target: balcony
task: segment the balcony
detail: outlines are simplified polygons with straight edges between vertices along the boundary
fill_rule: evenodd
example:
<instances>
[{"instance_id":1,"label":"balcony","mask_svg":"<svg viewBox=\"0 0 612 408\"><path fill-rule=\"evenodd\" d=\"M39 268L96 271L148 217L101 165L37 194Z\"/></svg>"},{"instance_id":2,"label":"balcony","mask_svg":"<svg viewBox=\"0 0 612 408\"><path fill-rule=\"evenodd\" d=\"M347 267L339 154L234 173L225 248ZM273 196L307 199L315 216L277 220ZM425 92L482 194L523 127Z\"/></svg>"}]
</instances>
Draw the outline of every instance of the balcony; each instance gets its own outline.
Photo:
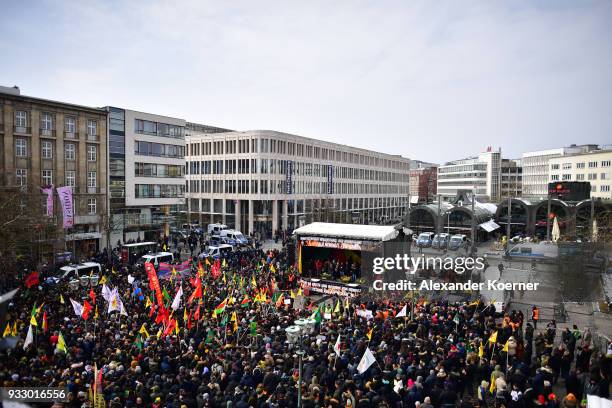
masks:
<instances>
[{"instance_id":1,"label":"balcony","mask_svg":"<svg viewBox=\"0 0 612 408\"><path fill-rule=\"evenodd\" d=\"M87 141L95 142L99 142L100 140L100 139L99 135L95 134L87 134Z\"/></svg>"},{"instance_id":2,"label":"balcony","mask_svg":"<svg viewBox=\"0 0 612 408\"><path fill-rule=\"evenodd\" d=\"M94 215L75 215L75 218L74 223L77 224L96 224L100 222L100 215L96 214Z\"/></svg>"},{"instance_id":3,"label":"balcony","mask_svg":"<svg viewBox=\"0 0 612 408\"><path fill-rule=\"evenodd\" d=\"M64 138L67 139L78 139L78 133L73 131L74 132L70 132L66 131L64 133Z\"/></svg>"},{"instance_id":4,"label":"balcony","mask_svg":"<svg viewBox=\"0 0 612 408\"><path fill-rule=\"evenodd\" d=\"M56 135L56 131L53 129L40 129L40 136L47 137L55 137Z\"/></svg>"},{"instance_id":5,"label":"balcony","mask_svg":"<svg viewBox=\"0 0 612 408\"><path fill-rule=\"evenodd\" d=\"M14 125L13 130L14 133L25 134L31 135L31 127L23 126L15 126Z\"/></svg>"}]
</instances>

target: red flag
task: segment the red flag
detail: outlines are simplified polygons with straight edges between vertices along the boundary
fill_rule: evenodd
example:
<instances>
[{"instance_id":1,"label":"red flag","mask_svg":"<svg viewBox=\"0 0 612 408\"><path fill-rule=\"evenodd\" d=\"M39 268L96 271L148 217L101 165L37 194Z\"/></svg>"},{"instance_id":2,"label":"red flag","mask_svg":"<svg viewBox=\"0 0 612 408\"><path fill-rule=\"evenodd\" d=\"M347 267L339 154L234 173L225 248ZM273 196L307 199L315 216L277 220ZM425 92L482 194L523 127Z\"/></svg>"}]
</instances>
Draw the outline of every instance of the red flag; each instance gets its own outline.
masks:
<instances>
[{"instance_id":1,"label":"red flag","mask_svg":"<svg viewBox=\"0 0 612 408\"><path fill-rule=\"evenodd\" d=\"M36 271L35 271L28 275L28 276L25 281L25 286L28 288L35 285L39 283L39 273Z\"/></svg>"},{"instance_id":2,"label":"red flag","mask_svg":"<svg viewBox=\"0 0 612 408\"><path fill-rule=\"evenodd\" d=\"M220 261L217 259L214 263L211 269L211 274L213 277L213 279L217 279L221 274L221 270Z\"/></svg>"},{"instance_id":3,"label":"red flag","mask_svg":"<svg viewBox=\"0 0 612 408\"><path fill-rule=\"evenodd\" d=\"M89 295L89 296L91 299L93 304L95 305L96 303L96 296L94 290L93 292L93 288L90 288Z\"/></svg>"},{"instance_id":4,"label":"red flag","mask_svg":"<svg viewBox=\"0 0 612 408\"><path fill-rule=\"evenodd\" d=\"M190 304L194 299L198 298L202 298L202 286L201 281L198 276L196 278L195 285L195 289L188 300Z\"/></svg>"},{"instance_id":5,"label":"red flag","mask_svg":"<svg viewBox=\"0 0 612 408\"><path fill-rule=\"evenodd\" d=\"M194 320L198 321L200 318L200 306L199 303L195 313L194 314Z\"/></svg>"},{"instance_id":6,"label":"red flag","mask_svg":"<svg viewBox=\"0 0 612 408\"><path fill-rule=\"evenodd\" d=\"M145 266L145 270L148 276L149 284L150 289L155 291L157 301L158 305L163 305L163 298L158 278L154 267L152 263L146 261Z\"/></svg>"},{"instance_id":7,"label":"red flag","mask_svg":"<svg viewBox=\"0 0 612 408\"><path fill-rule=\"evenodd\" d=\"M81 315L84 320L87 320L92 309L92 307L90 303L86 300L85 300L83 304L83 308L82 315Z\"/></svg>"},{"instance_id":8,"label":"red flag","mask_svg":"<svg viewBox=\"0 0 612 408\"><path fill-rule=\"evenodd\" d=\"M166 321L168 317L168 311L162 306L164 305L159 305L158 308L159 309L157 315L155 322L157 324L159 324Z\"/></svg>"},{"instance_id":9,"label":"red flag","mask_svg":"<svg viewBox=\"0 0 612 408\"><path fill-rule=\"evenodd\" d=\"M43 314L43 319L42 324L43 332L46 333L48 329L47 314L46 310Z\"/></svg>"},{"instance_id":10,"label":"red flag","mask_svg":"<svg viewBox=\"0 0 612 408\"><path fill-rule=\"evenodd\" d=\"M188 315L187 322L188 331L189 330L191 330L192 326L192 311L191 309Z\"/></svg>"},{"instance_id":11,"label":"red flag","mask_svg":"<svg viewBox=\"0 0 612 408\"><path fill-rule=\"evenodd\" d=\"M166 327L163 333L163 336L167 336L167 335L171 334L174 329L176 325L176 323L175 319L171 319L169 323Z\"/></svg>"}]
</instances>

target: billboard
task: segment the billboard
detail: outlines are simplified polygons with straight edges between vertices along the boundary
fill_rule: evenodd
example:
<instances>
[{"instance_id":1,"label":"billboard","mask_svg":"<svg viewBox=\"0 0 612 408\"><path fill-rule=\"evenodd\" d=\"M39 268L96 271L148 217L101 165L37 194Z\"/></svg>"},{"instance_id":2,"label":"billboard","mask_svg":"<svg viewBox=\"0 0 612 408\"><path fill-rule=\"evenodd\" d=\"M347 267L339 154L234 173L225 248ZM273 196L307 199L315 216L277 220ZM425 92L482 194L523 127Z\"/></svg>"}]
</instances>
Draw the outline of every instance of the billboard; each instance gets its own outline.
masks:
<instances>
[{"instance_id":1,"label":"billboard","mask_svg":"<svg viewBox=\"0 0 612 408\"><path fill-rule=\"evenodd\" d=\"M559 199L565 201L574 201L576 202L591 198L590 197L591 186L589 182L552 182L548 184L548 193L551 198Z\"/></svg>"}]
</instances>

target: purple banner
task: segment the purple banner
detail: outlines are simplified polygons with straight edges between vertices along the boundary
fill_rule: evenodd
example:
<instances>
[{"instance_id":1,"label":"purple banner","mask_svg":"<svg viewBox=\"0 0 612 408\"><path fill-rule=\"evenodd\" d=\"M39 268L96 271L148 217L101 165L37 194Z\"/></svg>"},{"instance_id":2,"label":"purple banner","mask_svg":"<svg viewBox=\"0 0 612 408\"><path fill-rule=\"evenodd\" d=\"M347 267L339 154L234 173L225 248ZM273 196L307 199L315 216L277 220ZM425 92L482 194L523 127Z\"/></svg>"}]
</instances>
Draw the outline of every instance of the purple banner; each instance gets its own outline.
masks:
<instances>
[{"instance_id":1,"label":"purple banner","mask_svg":"<svg viewBox=\"0 0 612 408\"><path fill-rule=\"evenodd\" d=\"M72 228L74 224L74 216L72 195L72 191L71 187L64 186L56 188L59 197L63 212L63 228Z\"/></svg>"},{"instance_id":2,"label":"purple banner","mask_svg":"<svg viewBox=\"0 0 612 408\"><path fill-rule=\"evenodd\" d=\"M50 186L42 188L43 193L47 195L46 214L47 217L52 217L53 215L53 191L54 187L55 186L51 185Z\"/></svg>"}]
</instances>

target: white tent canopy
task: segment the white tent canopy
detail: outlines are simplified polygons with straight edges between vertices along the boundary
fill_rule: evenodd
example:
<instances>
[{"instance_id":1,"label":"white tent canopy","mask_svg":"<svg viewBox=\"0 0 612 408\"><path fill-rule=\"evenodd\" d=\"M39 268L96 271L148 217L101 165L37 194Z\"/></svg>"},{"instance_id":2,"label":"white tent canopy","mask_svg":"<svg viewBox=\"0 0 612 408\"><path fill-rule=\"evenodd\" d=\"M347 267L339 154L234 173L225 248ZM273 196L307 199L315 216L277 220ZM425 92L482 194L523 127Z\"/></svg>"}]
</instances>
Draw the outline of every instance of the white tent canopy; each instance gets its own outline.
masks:
<instances>
[{"instance_id":1,"label":"white tent canopy","mask_svg":"<svg viewBox=\"0 0 612 408\"><path fill-rule=\"evenodd\" d=\"M300 236L330 237L337 238L342 238L360 240L387 241L396 238L399 232L394 226L364 225L315 222L296 229L293 233Z\"/></svg>"},{"instance_id":2,"label":"white tent canopy","mask_svg":"<svg viewBox=\"0 0 612 408\"><path fill-rule=\"evenodd\" d=\"M492 220L490 220L486 222L479 225L482 228L488 232L491 232L501 227Z\"/></svg>"}]
</instances>

